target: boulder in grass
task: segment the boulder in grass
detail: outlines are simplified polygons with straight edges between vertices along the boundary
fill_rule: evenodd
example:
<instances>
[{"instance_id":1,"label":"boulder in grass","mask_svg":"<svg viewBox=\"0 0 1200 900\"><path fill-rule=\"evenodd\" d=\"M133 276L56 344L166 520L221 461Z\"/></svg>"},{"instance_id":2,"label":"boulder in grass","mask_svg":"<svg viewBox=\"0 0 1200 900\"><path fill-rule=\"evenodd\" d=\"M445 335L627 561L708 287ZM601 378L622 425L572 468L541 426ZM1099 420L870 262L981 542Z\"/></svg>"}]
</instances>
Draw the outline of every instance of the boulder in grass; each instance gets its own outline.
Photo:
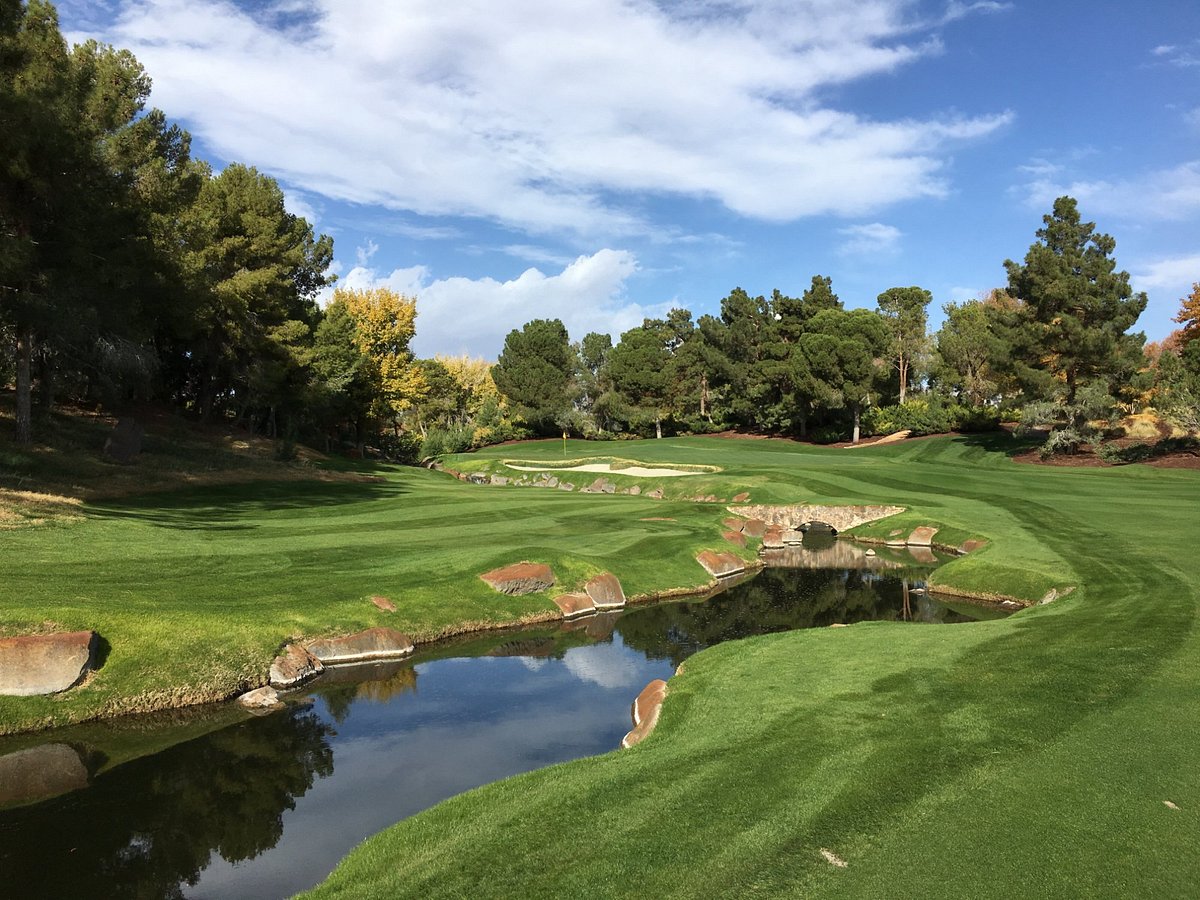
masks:
<instances>
[{"instance_id":1,"label":"boulder in grass","mask_svg":"<svg viewBox=\"0 0 1200 900\"><path fill-rule=\"evenodd\" d=\"M714 577L723 578L745 572L745 563L742 559L731 553L721 551L705 550L696 557L697 561Z\"/></svg>"},{"instance_id":2,"label":"boulder in grass","mask_svg":"<svg viewBox=\"0 0 1200 900\"><path fill-rule=\"evenodd\" d=\"M652 499L659 500L663 499L664 495L664 489L660 487L654 489L649 492L647 496Z\"/></svg>"},{"instance_id":3,"label":"boulder in grass","mask_svg":"<svg viewBox=\"0 0 1200 900\"><path fill-rule=\"evenodd\" d=\"M907 539L906 543L911 546L923 546L927 547L931 546L933 537L937 534L938 529L931 526L917 526L910 534Z\"/></svg>"},{"instance_id":4,"label":"boulder in grass","mask_svg":"<svg viewBox=\"0 0 1200 900\"><path fill-rule=\"evenodd\" d=\"M414 644L408 636L394 629L378 627L347 636L313 641L308 644L307 650L325 665L353 663L403 658L413 652Z\"/></svg>"},{"instance_id":5,"label":"boulder in grass","mask_svg":"<svg viewBox=\"0 0 1200 900\"><path fill-rule=\"evenodd\" d=\"M622 740L621 748L629 748L644 740L653 730L657 723L663 702L667 693L667 683L661 679L656 679L648 684L638 696L632 705L631 711L634 727Z\"/></svg>"},{"instance_id":6,"label":"boulder in grass","mask_svg":"<svg viewBox=\"0 0 1200 900\"><path fill-rule=\"evenodd\" d=\"M743 532L750 537L761 538L768 527L766 522L760 519L747 519L743 525Z\"/></svg>"},{"instance_id":7,"label":"boulder in grass","mask_svg":"<svg viewBox=\"0 0 1200 900\"><path fill-rule=\"evenodd\" d=\"M976 539L970 539L962 543L958 549L960 554L967 554L976 550L980 549L990 543L986 540Z\"/></svg>"},{"instance_id":8,"label":"boulder in grass","mask_svg":"<svg viewBox=\"0 0 1200 900\"><path fill-rule=\"evenodd\" d=\"M562 612L565 619L569 620L589 615L596 613L596 607L591 597L584 593L568 593L554 597L554 602Z\"/></svg>"},{"instance_id":9,"label":"boulder in grass","mask_svg":"<svg viewBox=\"0 0 1200 900\"><path fill-rule=\"evenodd\" d=\"M722 523L725 528L732 531L742 532L745 520L738 518L731 517L723 519Z\"/></svg>"},{"instance_id":10,"label":"boulder in grass","mask_svg":"<svg viewBox=\"0 0 1200 900\"><path fill-rule=\"evenodd\" d=\"M89 774L78 752L69 745L57 742L37 746L0 756L0 809L40 802L89 786Z\"/></svg>"},{"instance_id":11,"label":"boulder in grass","mask_svg":"<svg viewBox=\"0 0 1200 900\"><path fill-rule=\"evenodd\" d=\"M642 491L642 487L639 485L634 485L627 490L630 495L636 496L640 495Z\"/></svg>"},{"instance_id":12,"label":"boulder in grass","mask_svg":"<svg viewBox=\"0 0 1200 900\"><path fill-rule=\"evenodd\" d=\"M627 602L618 578L610 573L602 573L589 580L585 586L585 591L593 602L597 610L605 610L621 608Z\"/></svg>"},{"instance_id":13,"label":"boulder in grass","mask_svg":"<svg viewBox=\"0 0 1200 900\"><path fill-rule=\"evenodd\" d=\"M722 533L723 539L730 543L740 547L746 547L746 536L740 531L727 530Z\"/></svg>"},{"instance_id":14,"label":"boulder in grass","mask_svg":"<svg viewBox=\"0 0 1200 900\"><path fill-rule=\"evenodd\" d=\"M392 601L385 597L376 595L370 598L372 604L382 611L387 612L397 612L397 607Z\"/></svg>"},{"instance_id":15,"label":"boulder in grass","mask_svg":"<svg viewBox=\"0 0 1200 900\"><path fill-rule=\"evenodd\" d=\"M733 495L732 502L737 503L742 503L747 502L750 498L750 494L747 492L743 492Z\"/></svg>"},{"instance_id":16,"label":"boulder in grass","mask_svg":"<svg viewBox=\"0 0 1200 900\"><path fill-rule=\"evenodd\" d=\"M490 483L495 486L505 486L509 484L509 478L496 474L492 474L490 477Z\"/></svg>"},{"instance_id":17,"label":"boulder in grass","mask_svg":"<svg viewBox=\"0 0 1200 900\"><path fill-rule=\"evenodd\" d=\"M15 696L45 695L65 691L79 682L92 667L98 637L92 630L65 633L21 636L0 639L0 695Z\"/></svg>"},{"instance_id":18,"label":"boulder in grass","mask_svg":"<svg viewBox=\"0 0 1200 900\"><path fill-rule=\"evenodd\" d=\"M288 688L295 687L320 674L324 667L321 661L308 650L299 644L292 643L285 646L272 663L269 673L269 684L277 688Z\"/></svg>"},{"instance_id":19,"label":"boulder in grass","mask_svg":"<svg viewBox=\"0 0 1200 900\"><path fill-rule=\"evenodd\" d=\"M546 590L555 584L555 577L550 567L545 564L524 561L487 572L480 576L489 586L499 592L511 595L522 595Z\"/></svg>"}]
</instances>

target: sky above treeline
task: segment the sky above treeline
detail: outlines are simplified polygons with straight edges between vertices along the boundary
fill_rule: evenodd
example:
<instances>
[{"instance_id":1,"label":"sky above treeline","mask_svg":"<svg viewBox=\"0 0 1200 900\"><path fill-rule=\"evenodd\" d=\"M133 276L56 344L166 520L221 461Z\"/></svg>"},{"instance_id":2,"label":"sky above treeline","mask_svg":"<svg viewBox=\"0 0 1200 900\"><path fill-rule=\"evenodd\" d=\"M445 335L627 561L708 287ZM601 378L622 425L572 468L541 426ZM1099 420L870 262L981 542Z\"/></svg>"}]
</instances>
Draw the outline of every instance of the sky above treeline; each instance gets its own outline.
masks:
<instances>
[{"instance_id":1,"label":"sky above treeline","mask_svg":"<svg viewBox=\"0 0 1200 900\"><path fill-rule=\"evenodd\" d=\"M278 178L291 208L335 239L335 271L345 287L384 285L418 297L416 352L497 356L507 332L533 318L561 318L576 339L593 330L614 335L675 306L712 314L731 288L800 295L815 274L828 275L847 307L871 307L886 287L918 285L933 291L935 325L945 302L968 300L1005 283L1004 259L1022 259L1057 195L1074 195L1084 218L1117 239L1116 259L1151 300L1137 328L1160 340L1200 271L1200 4L1192 0L1015 0L1011 2L896 0L394 0L382 4L349 0L60 0L61 27L72 42L93 38L132 50L155 81L151 102L192 132L195 153L219 167L237 160Z\"/></svg>"}]
</instances>

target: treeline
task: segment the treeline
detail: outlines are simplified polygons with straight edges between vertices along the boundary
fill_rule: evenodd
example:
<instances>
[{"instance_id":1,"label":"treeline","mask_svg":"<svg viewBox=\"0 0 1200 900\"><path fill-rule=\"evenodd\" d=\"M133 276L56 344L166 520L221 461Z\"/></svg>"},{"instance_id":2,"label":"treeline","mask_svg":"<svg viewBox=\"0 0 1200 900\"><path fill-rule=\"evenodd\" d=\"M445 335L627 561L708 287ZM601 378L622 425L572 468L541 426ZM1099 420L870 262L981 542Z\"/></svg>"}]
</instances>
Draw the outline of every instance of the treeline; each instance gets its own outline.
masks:
<instances>
[{"instance_id":1,"label":"treeline","mask_svg":"<svg viewBox=\"0 0 1200 900\"><path fill-rule=\"evenodd\" d=\"M800 297L731 291L714 316L677 309L617 336L591 333L574 342L558 320L535 320L509 333L496 365L467 358L415 359L409 348L416 328L416 301L385 289L331 291L332 240L287 210L278 183L249 166L233 163L219 172L191 155L190 136L157 109L146 109L151 80L131 53L93 42L67 47L50 2L0 0L0 384L13 387L17 442L32 442L40 416L65 400L119 412L146 400L279 439L284 452L298 439L326 449L356 447L406 462L521 437L566 434L603 438L740 430L832 441L904 429L919 433L992 427L1003 417L1052 428L1050 450L1075 450L1113 409L1152 406L1187 429L1200 427L1200 286L1182 303L1179 332L1153 346L1131 330L1146 303L1113 260L1114 240L1083 221L1072 198L1059 198L1022 262L1007 261L1008 283L982 298L947 305L941 330L928 333L929 292L915 286L883 290L874 309L846 309L828 277L816 276Z\"/></svg>"},{"instance_id":2,"label":"treeline","mask_svg":"<svg viewBox=\"0 0 1200 900\"><path fill-rule=\"evenodd\" d=\"M602 437L738 429L831 442L908 429L917 434L995 428L1003 418L1050 429L1049 451L1073 451L1096 435L1095 421L1152 405L1185 428L1196 429L1200 387L1200 286L1184 304L1178 320L1186 326L1162 344L1146 346L1144 335L1129 332L1146 305L1146 295L1131 291L1128 273L1116 270L1114 240L1081 220L1075 200L1063 196L1055 204L1022 262L1006 261L1008 284L981 298L945 305L943 327L931 335L927 327L931 293L919 287L893 287L878 295L876 309L845 309L828 277L816 276L802 296L750 296L739 287L722 300L719 315L696 319L682 308L623 333L615 347L608 335L592 333L572 345L560 321L536 320L509 334L494 373L495 383L523 422L540 435L562 431Z\"/></svg>"}]
</instances>

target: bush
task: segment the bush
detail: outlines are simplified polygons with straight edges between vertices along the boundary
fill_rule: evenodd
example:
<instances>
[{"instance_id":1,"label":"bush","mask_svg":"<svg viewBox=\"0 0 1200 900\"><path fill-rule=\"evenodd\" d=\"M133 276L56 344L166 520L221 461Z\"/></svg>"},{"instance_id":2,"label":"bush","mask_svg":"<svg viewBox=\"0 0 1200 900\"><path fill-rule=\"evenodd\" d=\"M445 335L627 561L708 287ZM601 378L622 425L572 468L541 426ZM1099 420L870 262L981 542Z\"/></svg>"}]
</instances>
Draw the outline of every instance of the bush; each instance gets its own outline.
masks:
<instances>
[{"instance_id":1,"label":"bush","mask_svg":"<svg viewBox=\"0 0 1200 900\"><path fill-rule=\"evenodd\" d=\"M863 432L870 435L889 434L899 431L908 430L915 436L942 433L952 430L951 418L946 407L935 400L931 402L924 398L916 398L894 406L870 408L862 419Z\"/></svg>"},{"instance_id":2,"label":"bush","mask_svg":"<svg viewBox=\"0 0 1200 900\"><path fill-rule=\"evenodd\" d=\"M403 432L398 435L394 433L380 434L379 439L380 448L386 458L403 465L417 465L420 461L423 442L419 435L409 432Z\"/></svg>"},{"instance_id":3,"label":"bush","mask_svg":"<svg viewBox=\"0 0 1200 900\"><path fill-rule=\"evenodd\" d=\"M810 430L809 439L816 444L830 444L842 441L846 434L841 430L835 427L827 426Z\"/></svg>"},{"instance_id":4,"label":"bush","mask_svg":"<svg viewBox=\"0 0 1200 900\"><path fill-rule=\"evenodd\" d=\"M1200 454L1200 439L1193 437L1183 437L1179 438L1165 438L1153 444L1139 442L1120 447L1112 443L1102 443L1096 447L1096 455L1106 462L1116 465L1140 462L1174 453L1189 453L1195 455Z\"/></svg>"},{"instance_id":5,"label":"bush","mask_svg":"<svg viewBox=\"0 0 1200 900\"><path fill-rule=\"evenodd\" d=\"M1064 427L1052 431L1046 441L1038 451L1041 458L1046 459L1052 456L1061 454L1074 455L1085 441L1084 437L1074 427Z\"/></svg>"},{"instance_id":6,"label":"bush","mask_svg":"<svg viewBox=\"0 0 1200 900\"><path fill-rule=\"evenodd\" d=\"M430 428L421 444L420 458L425 459L441 456L445 454L452 454L465 452L471 449L474 436L474 432L468 425L448 428Z\"/></svg>"},{"instance_id":7,"label":"bush","mask_svg":"<svg viewBox=\"0 0 1200 900\"><path fill-rule=\"evenodd\" d=\"M1001 420L1001 412L999 408L987 406L967 406L960 404L952 404L947 410L952 429L957 431L969 433L978 432L994 431L999 429Z\"/></svg>"}]
</instances>

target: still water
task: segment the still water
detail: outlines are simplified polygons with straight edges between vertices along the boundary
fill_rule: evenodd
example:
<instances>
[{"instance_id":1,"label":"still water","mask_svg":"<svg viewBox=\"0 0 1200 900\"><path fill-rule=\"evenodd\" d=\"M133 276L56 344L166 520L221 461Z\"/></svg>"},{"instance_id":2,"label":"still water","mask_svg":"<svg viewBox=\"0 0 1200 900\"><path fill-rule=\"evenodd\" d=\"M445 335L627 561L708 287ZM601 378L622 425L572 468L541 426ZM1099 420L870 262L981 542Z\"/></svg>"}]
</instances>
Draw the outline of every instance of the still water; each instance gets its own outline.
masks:
<instances>
[{"instance_id":1,"label":"still water","mask_svg":"<svg viewBox=\"0 0 1200 900\"><path fill-rule=\"evenodd\" d=\"M228 705L99 723L40 736L0 744L0 819L0 897L283 898L320 882L349 850L366 837L447 797L513 774L615 749L630 726L630 701L653 678L668 678L687 656L721 641L778 631L881 618L943 624L988 616L989 611L965 605L948 606L909 588L919 588L930 567L879 558L865 568L772 569L708 599L640 606L578 622L514 630L439 644L402 663L333 670L282 711L254 718ZM8 784L5 774L32 767L38 777Z\"/></svg>"}]
</instances>

